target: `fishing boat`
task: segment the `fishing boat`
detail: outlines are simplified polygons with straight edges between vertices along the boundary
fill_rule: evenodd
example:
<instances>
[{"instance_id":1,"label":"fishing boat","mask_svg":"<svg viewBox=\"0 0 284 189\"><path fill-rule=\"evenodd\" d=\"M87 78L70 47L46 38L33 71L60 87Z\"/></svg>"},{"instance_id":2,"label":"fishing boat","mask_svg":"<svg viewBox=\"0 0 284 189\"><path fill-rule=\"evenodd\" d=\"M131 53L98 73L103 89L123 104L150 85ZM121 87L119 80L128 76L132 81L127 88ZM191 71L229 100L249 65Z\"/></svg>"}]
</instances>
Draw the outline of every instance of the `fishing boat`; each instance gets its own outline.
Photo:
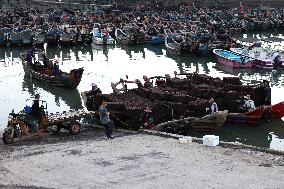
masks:
<instances>
[{"instance_id":1,"label":"fishing boat","mask_svg":"<svg viewBox=\"0 0 284 189\"><path fill-rule=\"evenodd\" d=\"M43 46L45 42L45 33L42 32L44 31L39 30L34 34L33 43L35 46Z\"/></svg>"},{"instance_id":2,"label":"fishing boat","mask_svg":"<svg viewBox=\"0 0 284 189\"><path fill-rule=\"evenodd\" d=\"M109 35L107 36L102 33L97 33L93 35L93 43L97 45L114 45L114 39Z\"/></svg>"},{"instance_id":3,"label":"fishing boat","mask_svg":"<svg viewBox=\"0 0 284 189\"><path fill-rule=\"evenodd\" d=\"M122 44L144 44L145 40L145 33L142 32L137 29L135 29L131 27L125 27L121 29L119 28L118 27L115 31L115 35L117 43Z\"/></svg>"},{"instance_id":4,"label":"fishing boat","mask_svg":"<svg viewBox=\"0 0 284 189\"><path fill-rule=\"evenodd\" d=\"M268 19L266 18L267 19L259 20L257 23L257 29L261 31L265 31L270 27L270 23Z\"/></svg>"},{"instance_id":5,"label":"fishing boat","mask_svg":"<svg viewBox=\"0 0 284 189\"><path fill-rule=\"evenodd\" d=\"M272 106L273 107L267 106L262 106L257 108L253 111L244 113L229 113L229 115L227 117L227 123L239 124L242 125L251 126L255 126L257 125L263 120L267 122L271 122L273 120L280 119L284 117L284 102L281 102L277 104Z\"/></svg>"},{"instance_id":6,"label":"fishing boat","mask_svg":"<svg viewBox=\"0 0 284 189\"><path fill-rule=\"evenodd\" d=\"M159 33L157 29L154 27L150 27L146 33L145 39L145 43L148 44L154 45L163 44L165 43L165 35L161 33Z\"/></svg>"},{"instance_id":7,"label":"fishing boat","mask_svg":"<svg viewBox=\"0 0 284 189\"><path fill-rule=\"evenodd\" d=\"M35 63L33 67L32 67L21 57L25 73L27 76L39 81L53 86L67 88L73 89L77 87L79 84L81 80L83 73L84 69L83 68L75 69L72 70L68 73L60 71L60 74L57 76L55 76L53 68L51 63L50 67L46 68L38 62Z\"/></svg>"},{"instance_id":8,"label":"fishing boat","mask_svg":"<svg viewBox=\"0 0 284 189\"><path fill-rule=\"evenodd\" d=\"M80 33L77 33L76 38L76 42L75 40L76 44L84 43L82 44L91 45L93 42L93 35L90 28L82 26L78 26L81 28Z\"/></svg>"},{"instance_id":9,"label":"fishing boat","mask_svg":"<svg viewBox=\"0 0 284 189\"><path fill-rule=\"evenodd\" d=\"M60 46L70 46L70 45L75 43L75 35L73 35L69 33L63 33L59 35L59 42Z\"/></svg>"},{"instance_id":10,"label":"fishing boat","mask_svg":"<svg viewBox=\"0 0 284 189\"><path fill-rule=\"evenodd\" d=\"M60 38L60 34L63 34L63 31L62 31L57 28L53 28L47 32L45 36L46 42L49 46L57 46L59 42Z\"/></svg>"},{"instance_id":11,"label":"fishing boat","mask_svg":"<svg viewBox=\"0 0 284 189\"><path fill-rule=\"evenodd\" d=\"M97 45L114 45L114 39L110 36L112 35L106 34L105 34L101 31L100 27L101 28L100 24L96 23L95 22L92 33L93 35L93 43Z\"/></svg>"},{"instance_id":12,"label":"fishing boat","mask_svg":"<svg viewBox=\"0 0 284 189\"><path fill-rule=\"evenodd\" d=\"M173 130L182 130L188 132L189 130L202 131L211 132L215 131L223 126L223 125L226 121L226 118L228 114L227 110L223 111L220 111L213 114L207 115L201 118L196 118L192 117L179 119L179 120L170 121L163 123L157 125L154 129L154 130L161 131L165 131L167 132ZM179 127L178 129L176 128Z\"/></svg>"},{"instance_id":13,"label":"fishing boat","mask_svg":"<svg viewBox=\"0 0 284 189\"><path fill-rule=\"evenodd\" d=\"M284 102L280 102L280 103L273 105L271 109L272 113L272 119L282 119L284 116Z\"/></svg>"},{"instance_id":14,"label":"fishing boat","mask_svg":"<svg viewBox=\"0 0 284 189\"><path fill-rule=\"evenodd\" d=\"M22 37L21 32L16 32L11 29L12 30L7 30L6 33L6 45L9 46L17 46L22 45L23 40Z\"/></svg>"},{"instance_id":15,"label":"fishing boat","mask_svg":"<svg viewBox=\"0 0 284 189\"><path fill-rule=\"evenodd\" d=\"M259 47L255 47L251 49L249 47L246 47L242 48L231 48L230 50L236 53L241 54L244 56L247 56L255 60L254 63L254 67L264 69L272 69L276 68L275 60L276 56L276 52L270 49L266 48ZM284 65L284 58L282 57L279 58L279 63L278 67L283 67ZM278 55L280 56L279 53Z\"/></svg>"},{"instance_id":16,"label":"fishing boat","mask_svg":"<svg viewBox=\"0 0 284 189\"><path fill-rule=\"evenodd\" d=\"M21 32L22 40L22 45L27 46L31 46L33 43L33 33L30 29L26 29L28 30L25 30Z\"/></svg>"},{"instance_id":17,"label":"fishing boat","mask_svg":"<svg viewBox=\"0 0 284 189\"><path fill-rule=\"evenodd\" d=\"M251 68L254 66L255 62L255 60L247 56L231 51L220 49L214 49L213 52L216 56L218 61L220 64L234 68Z\"/></svg>"},{"instance_id":18,"label":"fishing boat","mask_svg":"<svg viewBox=\"0 0 284 189\"><path fill-rule=\"evenodd\" d=\"M155 45L164 44L165 42L165 35L163 34L157 34L159 35L151 36L146 36L145 43L148 44Z\"/></svg>"},{"instance_id":19,"label":"fishing boat","mask_svg":"<svg viewBox=\"0 0 284 189\"><path fill-rule=\"evenodd\" d=\"M188 37L187 33L167 33L165 41L166 48L168 53L180 56L185 56L197 53L199 49L199 45L198 41L190 36L190 33L189 36L191 37Z\"/></svg>"}]
</instances>

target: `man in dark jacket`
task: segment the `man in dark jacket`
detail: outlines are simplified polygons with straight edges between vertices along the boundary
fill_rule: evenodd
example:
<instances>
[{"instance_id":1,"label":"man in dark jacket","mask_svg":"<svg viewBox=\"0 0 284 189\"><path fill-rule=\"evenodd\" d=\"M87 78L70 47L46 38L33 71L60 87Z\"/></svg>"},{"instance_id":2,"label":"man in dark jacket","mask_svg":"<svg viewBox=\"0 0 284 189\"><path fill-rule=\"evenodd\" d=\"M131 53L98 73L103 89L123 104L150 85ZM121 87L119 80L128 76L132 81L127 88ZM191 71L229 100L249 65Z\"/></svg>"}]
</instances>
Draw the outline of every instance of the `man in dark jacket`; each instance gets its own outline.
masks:
<instances>
[{"instance_id":1,"label":"man in dark jacket","mask_svg":"<svg viewBox=\"0 0 284 189\"><path fill-rule=\"evenodd\" d=\"M105 128L105 133L108 139L113 139L112 135L114 128L114 124L112 120L110 120L109 116L110 114L106 108L107 106L107 101L105 100L103 100L101 106L100 105L99 110L100 120L101 122Z\"/></svg>"},{"instance_id":2,"label":"man in dark jacket","mask_svg":"<svg viewBox=\"0 0 284 189\"><path fill-rule=\"evenodd\" d=\"M102 94L102 92L100 88L98 88L98 86L94 83L92 83L91 86L92 87L91 94L95 96L99 94Z\"/></svg>"},{"instance_id":3,"label":"man in dark jacket","mask_svg":"<svg viewBox=\"0 0 284 189\"><path fill-rule=\"evenodd\" d=\"M29 65L33 67L33 60L35 57L35 48L30 49L27 53L27 56L26 61L27 61Z\"/></svg>"},{"instance_id":4,"label":"man in dark jacket","mask_svg":"<svg viewBox=\"0 0 284 189\"><path fill-rule=\"evenodd\" d=\"M265 105L271 105L271 89L269 83L269 81L267 80L263 80L264 87L265 99Z\"/></svg>"},{"instance_id":5,"label":"man in dark jacket","mask_svg":"<svg viewBox=\"0 0 284 189\"><path fill-rule=\"evenodd\" d=\"M40 116L40 108L39 103L40 95L38 94L35 95L35 100L33 102L31 115L36 118L40 118L41 114Z\"/></svg>"}]
</instances>

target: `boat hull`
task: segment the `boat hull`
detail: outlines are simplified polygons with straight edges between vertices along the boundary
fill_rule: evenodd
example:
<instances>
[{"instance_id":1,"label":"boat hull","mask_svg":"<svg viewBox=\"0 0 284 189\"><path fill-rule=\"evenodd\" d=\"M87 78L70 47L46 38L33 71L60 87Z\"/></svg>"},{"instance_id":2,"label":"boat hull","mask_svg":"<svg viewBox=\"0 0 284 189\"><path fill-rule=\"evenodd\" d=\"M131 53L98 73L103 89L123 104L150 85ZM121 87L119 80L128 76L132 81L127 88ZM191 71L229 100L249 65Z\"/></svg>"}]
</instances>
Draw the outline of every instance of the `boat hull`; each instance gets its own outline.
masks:
<instances>
[{"instance_id":1,"label":"boat hull","mask_svg":"<svg viewBox=\"0 0 284 189\"><path fill-rule=\"evenodd\" d=\"M217 59L220 64L230 67L235 68L252 68L254 66L255 62L254 60L248 60L248 61L243 63L240 59L241 59L242 55L237 53L231 52L233 51L229 51L218 49L214 49L213 53L215 54ZM225 52L224 53L224 54L221 53Z\"/></svg>"},{"instance_id":2,"label":"boat hull","mask_svg":"<svg viewBox=\"0 0 284 189\"><path fill-rule=\"evenodd\" d=\"M97 45L114 45L114 39L112 38L107 38L107 39L105 42L103 38L95 36L93 39L93 43Z\"/></svg>"},{"instance_id":3,"label":"boat hull","mask_svg":"<svg viewBox=\"0 0 284 189\"><path fill-rule=\"evenodd\" d=\"M239 62L234 61L226 59L227 58L224 58L217 56L217 59L219 63L224 65L227 66L234 68L252 68L253 66L253 62L251 62L247 64L244 65Z\"/></svg>"},{"instance_id":4,"label":"boat hull","mask_svg":"<svg viewBox=\"0 0 284 189\"><path fill-rule=\"evenodd\" d=\"M226 122L228 123L241 125L248 126L257 126L262 120L265 114L269 109L269 106L262 106L251 112L241 113L230 113L227 117L227 118Z\"/></svg>"}]
</instances>

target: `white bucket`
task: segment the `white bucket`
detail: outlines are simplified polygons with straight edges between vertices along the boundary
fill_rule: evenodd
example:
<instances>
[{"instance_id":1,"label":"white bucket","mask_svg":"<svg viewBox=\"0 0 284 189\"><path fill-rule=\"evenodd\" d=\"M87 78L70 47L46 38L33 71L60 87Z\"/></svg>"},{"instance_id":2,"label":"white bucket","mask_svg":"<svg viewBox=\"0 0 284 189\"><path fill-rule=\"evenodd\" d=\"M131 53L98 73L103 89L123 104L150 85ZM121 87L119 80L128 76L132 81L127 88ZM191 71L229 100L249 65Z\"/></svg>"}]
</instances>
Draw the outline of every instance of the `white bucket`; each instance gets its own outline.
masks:
<instances>
[{"instance_id":1,"label":"white bucket","mask_svg":"<svg viewBox=\"0 0 284 189\"><path fill-rule=\"evenodd\" d=\"M210 146L217 146L219 143L219 136L211 135L207 135L203 136L203 145Z\"/></svg>"}]
</instances>

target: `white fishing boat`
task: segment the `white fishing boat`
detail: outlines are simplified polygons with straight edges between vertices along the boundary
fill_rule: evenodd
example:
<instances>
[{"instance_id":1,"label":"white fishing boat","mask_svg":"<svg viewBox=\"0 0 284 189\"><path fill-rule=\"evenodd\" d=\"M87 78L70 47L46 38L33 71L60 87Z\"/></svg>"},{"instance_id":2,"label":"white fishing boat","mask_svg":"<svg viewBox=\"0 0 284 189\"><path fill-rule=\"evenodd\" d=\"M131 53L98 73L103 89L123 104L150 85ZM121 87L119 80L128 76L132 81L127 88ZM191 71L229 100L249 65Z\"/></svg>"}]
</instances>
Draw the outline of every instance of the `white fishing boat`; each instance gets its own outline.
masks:
<instances>
[{"instance_id":1,"label":"white fishing boat","mask_svg":"<svg viewBox=\"0 0 284 189\"><path fill-rule=\"evenodd\" d=\"M263 48L259 46L255 46L250 47L236 48L231 48L230 50L237 53L251 58L255 60L254 67L265 69L275 69L280 68L284 66L284 59L279 52L273 50L268 48Z\"/></svg>"},{"instance_id":2,"label":"white fishing boat","mask_svg":"<svg viewBox=\"0 0 284 189\"><path fill-rule=\"evenodd\" d=\"M105 33L101 31L100 26L100 25L95 23L93 29L92 33L93 35L93 43L97 45L113 45L115 41L109 34L109 31L105 32Z\"/></svg>"}]
</instances>

